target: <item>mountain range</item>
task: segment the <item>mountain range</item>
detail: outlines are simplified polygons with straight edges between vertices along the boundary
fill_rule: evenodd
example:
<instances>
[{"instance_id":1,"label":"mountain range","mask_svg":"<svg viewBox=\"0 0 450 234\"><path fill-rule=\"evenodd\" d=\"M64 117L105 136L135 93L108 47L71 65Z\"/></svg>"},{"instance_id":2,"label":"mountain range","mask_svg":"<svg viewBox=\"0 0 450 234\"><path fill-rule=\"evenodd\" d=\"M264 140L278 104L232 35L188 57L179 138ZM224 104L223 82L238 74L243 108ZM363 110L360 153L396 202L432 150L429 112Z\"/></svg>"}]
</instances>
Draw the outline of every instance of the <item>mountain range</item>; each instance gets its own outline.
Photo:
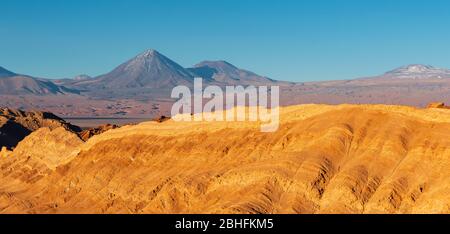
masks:
<instances>
[{"instance_id":1,"label":"mountain range","mask_svg":"<svg viewBox=\"0 0 450 234\"><path fill-rule=\"evenodd\" d=\"M273 85L275 84L285 86L295 85L297 83L277 81L237 67L225 61L204 61L197 64L190 68L185 68L157 51L152 49L145 51L115 68L111 71L107 73L96 77L92 77L85 75L80 75L70 79L62 79L56 80L37 78L30 76L17 74L0 66L0 94L21 95L27 94L48 95L75 93L97 93L103 91L117 91L119 90L124 92L137 89L170 89L178 85L192 85L195 77L202 77L207 83L225 86L226 85ZM379 76L362 78L360 79L450 79L450 70L437 68L427 65L414 64L395 69Z\"/></svg>"},{"instance_id":2,"label":"mountain range","mask_svg":"<svg viewBox=\"0 0 450 234\"><path fill-rule=\"evenodd\" d=\"M102 93L102 91L112 91L121 94L125 94L129 92L135 92L143 89L147 91L152 90L157 91L171 89L176 86L181 85L192 86L195 77L202 77L206 83L220 85L250 85L269 84L278 83L276 81L236 67L228 62L222 61L216 61L202 62L196 65L192 68L185 68L157 51L150 49L140 54L120 65L110 72L91 79L83 79L62 84L75 89L87 92Z\"/></svg>"},{"instance_id":3,"label":"mountain range","mask_svg":"<svg viewBox=\"0 0 450 234\"><path fill-rule=\"evenodd\" d=\"M430 102L450 102L450 70L438 68L428 65L413 64L401 67L377 76L346 80L296 83L274 80L237 67L226 61L203 61L189 68L185 68L156 50L151 49L143 52L121 64L108 73L95 77L83 75L72 78L52 80L16 73L0 66L0 106L12 106L16 108L35 109L42 109L54 112L63 116L87 116L144 115L167 114L168 108L173 101L170 97L170 90L174 87L180 85L192 86L195 77L202 77L207 85L225 86L230 85L256 86L265 85L277 85L281 87L281 105L289 105L311 103L336 104L343 103L375 103L423 106Z\"/></svg>"},{"instance_id":4,"label":"mountain range","mask_svg":"<svg viewBox=\"0 0 450 234\"><path fill-rule=\"evenodd\" d=\"M68 93L77 93L77 91L55 84L52 80L35 78L30 76L17 74L6 69L0 66L0 95L21 95L28 94L47 95L51 94L52 95Z\"/></svg>"},{"instance_id":5,"label":"mountain range","mask_svg":"<svg viewBox=\"0 0 450 234\"><path fill-rule=\"evenodd\" d=\"M59 79L55 80L36 78L31 76L19 75L0 67L0 94L17 95L31 94L36 95L86 93L94 95L104 92L116 92L118 96L123 96L119 94L133 93L140 89L151 90L155 91L162 90L171 89L176 86L181 85L191 86L195 77L203 77L205 82L218 85L258 85L280 83L286 84L289 82L280 82L261 76L249 71L241 69L225 61L206 61L198 64L191 68L185 68L155 50L149 49L120 65L108 73L92 78L86 75L81 75L71 79Z\"/></svg>"}]
</instances>

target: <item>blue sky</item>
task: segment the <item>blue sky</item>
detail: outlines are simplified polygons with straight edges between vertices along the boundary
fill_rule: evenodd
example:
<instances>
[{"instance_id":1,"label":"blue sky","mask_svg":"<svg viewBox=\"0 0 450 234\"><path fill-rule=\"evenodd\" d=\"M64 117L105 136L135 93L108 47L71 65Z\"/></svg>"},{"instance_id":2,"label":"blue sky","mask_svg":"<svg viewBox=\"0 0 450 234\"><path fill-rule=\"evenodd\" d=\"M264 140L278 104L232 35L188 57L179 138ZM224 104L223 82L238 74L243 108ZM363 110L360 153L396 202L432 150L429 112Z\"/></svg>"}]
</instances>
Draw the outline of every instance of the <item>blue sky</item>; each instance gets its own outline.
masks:
<instances>
[{"instance_id":1,"label":"blue sky","mask_svg":"<svg viewBox=\"0 0 450 234\"><path fill-rule=\"evenodd\" d=\"M345 79L378 74L402 65L420 63L450 68L450 0L286 0L282 1L258 0L154 0L150 1L116 0L1 0L0 5L0 65L16 72L50 78L72 77L78 74L99 75L109 71L121 63L148 48L153 48L186 67L204 60L226 60L238 66L275 79L297 81Z\"/></svg>"}]
</instances>

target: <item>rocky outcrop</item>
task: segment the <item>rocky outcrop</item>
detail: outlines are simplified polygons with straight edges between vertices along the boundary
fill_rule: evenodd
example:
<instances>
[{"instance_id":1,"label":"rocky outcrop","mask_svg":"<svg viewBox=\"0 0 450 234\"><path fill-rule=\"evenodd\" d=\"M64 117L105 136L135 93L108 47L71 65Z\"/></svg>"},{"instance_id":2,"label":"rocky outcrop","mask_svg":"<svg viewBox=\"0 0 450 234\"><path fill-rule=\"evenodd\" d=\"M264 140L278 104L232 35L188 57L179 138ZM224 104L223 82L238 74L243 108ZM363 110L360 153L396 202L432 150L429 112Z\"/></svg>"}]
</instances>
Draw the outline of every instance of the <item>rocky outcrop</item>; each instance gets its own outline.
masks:
<instances>
[{"instance_id":1,"label":"rocky outcrop","mask_svg":"<svg viewBox=\"0 0 450 234\"><path fill-rule=\"evenodd\" d=\"M37 185L34 189L43 190L47 184L45 183L38 185L41 181L46 179L50 175L55 175L57 167L64 165L74 159L79 152L82 142L76 134L61 127L51 130L50 128L44 127L32 133L19 143L17 147L12 151L7 151L4 147L0 154L0 181L3 181L0 185L0 210L5 204L14 202L18 199L13 195L15 191L30 189L30 185ZM5 190L10 191L5 194Z\"/></svg>"},{"instance_id":2,"label":"rocky outcrop","mask_svg":"<svg viewBox=\"0 0 450 234\"><path fill-rule=\"evenodd\" d=\"M172 118L163 115L161 116L160 116L156 118L153 119L153 121L155 121L159 123L161 123L169 120Z\"/></svg>"},{"instance_id":3,"label":"rocky outcrop","mask_svg":"<svg viewBox=\"0 0 450 234\"><path fill-rule=\"evenodd\" d=\"M450 107L446 106L445 103L441 102L435 102L433 103L429 103L427 106L427 108L435 108L446 109L450 109Z\"/></svg>"},{"instance_id":4,"label":"rocky outcrop","mask_svg":"<svg viewBox=\"0 0 450 234\"><path fill-rule=\"evenodd\" d=\"M25 111L6 108L0 108L0 147L6 147L10 149L15 147L18 143L32 132L42 127L47 127L51 129L62 127L70 131L75 132L79 132L82 130L78 127L70 124L65 121L57 116L53 114L48 112L32 111L27 112Z\"/></svg>"},{"instance_id":5,"label":"rocky outcrop","mask_svg":"<svg viewBox=\"0 0 450 234\"><path fill-rule=\"evenodd\" d=\"M28 136L22 141L18 145L14 150L11 156L26 156L41 162L45 164L50 169L54 169L59 166L68 162L75 157L78 152L78 148L83 142L78 136L78 135L62 127L51 129L47 127L39 129Z\"/></svg>"},{"instance_id":6,"label":"rocky outcrop","mask_svg":"<svg viewBox=\"0 0 450 234\"><path fill-rule=\"evenodd\" d=\"M105 124L98 127L85 130L79 133L80 137L83 141L86 141L93 136L101 134L112 129L115 129L119 127L118 125L109 124Z\"/></svg>"}]
</instances>

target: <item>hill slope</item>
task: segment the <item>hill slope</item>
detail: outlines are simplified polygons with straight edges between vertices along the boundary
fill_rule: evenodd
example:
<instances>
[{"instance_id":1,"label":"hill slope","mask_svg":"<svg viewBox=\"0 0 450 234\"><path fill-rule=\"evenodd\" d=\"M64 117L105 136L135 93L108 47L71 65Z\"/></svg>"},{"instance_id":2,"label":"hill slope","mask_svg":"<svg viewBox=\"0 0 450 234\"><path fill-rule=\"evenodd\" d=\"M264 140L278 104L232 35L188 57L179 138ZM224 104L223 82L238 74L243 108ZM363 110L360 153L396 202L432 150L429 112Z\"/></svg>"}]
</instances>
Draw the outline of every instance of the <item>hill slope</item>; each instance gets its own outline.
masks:
<instances>
[{"instance_id":1,"label":"hill slope","mask_svg":"<svg viewBox=\"0 0 450 234\"><path fill-rule=\"evenodd\" d=\"M0 78L3 78L10 77L18 75L0 66Z\"/></svg>"},{"instance_id":2,"label":"hill slope","mask_svg":"<svg viewBox=\"0 0 450 234\"><path fill-rule=\"evenodd\" d=\"M68 93L76 93L79 91L69 89L62 86L57 85L51 81L47 80L41 79L25 76L12 76L14 77L0 78L0 93L3 95L52 95Z\"/></svg>"},{"instance_id":3,"label":"hill slope","mask_svg":"<svg viewBox=\"0 0 450 234\"><path fill-rule=\"evenodd\" d=\"M178 123L171 120L161 123L152 122L119 128L94 137L79 147L80 153L69 163L58 167L54 172L28 185L22 185L17 188L0 186L0 212L7 213L37 212L42 213L268 213L450 213L450 180L450 111L443 109L418 109L407 107L375 105L356 106L352 105L329 106L319 105L304 105L282 108L282 121L279 131L271 134L259 133L259 123Z\"/></svg>"},{"instance_id":4,"label":"hill slope","mask_svg":"<svg viewBox=\"0 0 450 234\"><path fill-rule=\"evenodd\" d=\"M266 77L260 76L252 72L246 70L240 69L229 63L225 61L204 61L194 66L194 68L189 68L190 71L195 74L196 77L200 77L204 79L209 82L216 82L220 84L227 85L268 85L272 84L273 85L277 82Z\"/></svg>"},{"instance_id":5,"label":"hill slope","mask_svg":"<svg viewBox=\"0 0 450 234\"><path fill-rule=\"evenodd\" d=\"M0 66L0 95L36 95L40 96L47 95L52 95L69 93L73 93L77 94L80 93L76 90L67 88L63 86L57 84L52 81L53 80L41 79L29 76L17 74L6 69Z\"/></svg>"},{"instance_id":6,"label":"hill slope","mask_svg":"<svg viewBox=\"0 0 450 234\"><path fill-rule=\"evenodd\" d=\"M3 147L11 148L14 147L28 135L34 131L38 130L39 128L46 127L53 129L60 127L76 132L80 132L81 129L64 121L64 120L48 112L33 111L27 112L19 110L10 109L6 108L0 108L0 149Z\"/></svg>"}]
</instances>

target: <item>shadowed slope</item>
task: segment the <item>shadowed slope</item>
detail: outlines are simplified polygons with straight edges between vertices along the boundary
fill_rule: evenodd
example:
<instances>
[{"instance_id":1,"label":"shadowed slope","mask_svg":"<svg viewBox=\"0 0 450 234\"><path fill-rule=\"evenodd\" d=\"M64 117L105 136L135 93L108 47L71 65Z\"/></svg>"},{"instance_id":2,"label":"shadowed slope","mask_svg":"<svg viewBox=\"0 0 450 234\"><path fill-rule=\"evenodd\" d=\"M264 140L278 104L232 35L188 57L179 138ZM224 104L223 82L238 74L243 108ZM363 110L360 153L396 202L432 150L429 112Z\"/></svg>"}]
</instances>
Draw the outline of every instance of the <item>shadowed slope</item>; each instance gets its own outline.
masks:
<instances>
[{"instance_id":1,"label":"shadowed slope","mask_svg":"<svg viewBox=\"0 0 450 234\"><path fill-rule=\"evenodd\" d=\"M0 66L0 78L2 78L15 76L18 75Z\"/></svg>"},{"instance_id":2,"label":"shadowed slope","mask_svg":"<svg viewBox=\"0 0 450 234\"><path fill-rule=\"evenodd\" d=\"M59 127L63 127L71 131L76 132L82 131L80 128L64 121L64 120L53 114L48 112L32 111L27 112L23 111L6 108L0 108L0 148L3 147L11 148L16 146L19 142L32 132L42 127L48 127L54 129Z\"/></svg>"}]
</instances>

